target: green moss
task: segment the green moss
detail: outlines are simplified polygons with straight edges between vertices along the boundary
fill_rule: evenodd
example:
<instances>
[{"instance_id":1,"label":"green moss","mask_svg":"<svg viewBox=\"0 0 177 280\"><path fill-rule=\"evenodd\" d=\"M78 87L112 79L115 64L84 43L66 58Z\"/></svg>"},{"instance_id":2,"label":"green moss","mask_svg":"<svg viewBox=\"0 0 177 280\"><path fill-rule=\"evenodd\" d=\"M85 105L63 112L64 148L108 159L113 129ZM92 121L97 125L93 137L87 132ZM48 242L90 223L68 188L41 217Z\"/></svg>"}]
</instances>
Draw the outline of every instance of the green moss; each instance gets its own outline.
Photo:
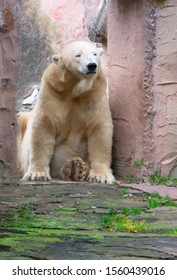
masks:
<instances>
[{"instance_id":1,"label":"green moss","mask_svg":"<svg viewBox=\"0 0 177 280\"><path fill-rule=\"evenodd\" d=\"M64 207L58 208L60 207L56 207L52 210L56 212L69 212L69 213L78 211L79 210L75 207L66 207L62 208Z\"/></svg>"},{"instance_id":2,"label":"green moss","mask_svg":"<svg viewBox=\"0 0 177 280\"><path fill-rule=\"evenodd\" d=\"M41 251L52 243L61 242L66 239L66 240L71 238L78 239L90 239L99 240L103 238L103 235L96 231L100 228L100 222L99 217L94 218L93 215L90 215L90 219L85 213L77 213L74 208L61 208L61 211L55 213L42 215L34 212L27 208L23 207L19 209L14 211L5 211L1 214L2 218L0 221L1 234L0 237L0 246L1 252L0 257L2 260L5 256L9 259L19 259L22 255L25 259L26 256L34 258L38 258ZM69 213L73 215L69 215Z\"/></svg>"},{"instance_id":3,"label":"green moss","mask_svg":"<svg viewBox=\"0 0 177 280\"><path fill-rule=\"evenodd\" d=\"M164 232L164 234L177 236L177 228L173 228L175 229L170 229L164 230L163 234Z\"/></svg>"},{"instance_id":4,"label":"green moss","mask_svg":"<svg viewBox=\"0 0 177 280\"><path fill-rule=\"evenodd\" d=\"M4 228L20 230L25 229L25 230L30 229L57 229L94 229L98 229L98 224L99 218L95 217L95 216L90 214L90 219L83 213L77 213L74 208L62 208L58 211L56 215L55 214L51 215L44 215L32 213L30 210L23 207L16 211L12 212L4 213L4 219L0 221L0 226Z\"/></svg>"},{"instance_id":5,"label":"green moss","mask_svg":"<svg viewBox=\"0 0 177 280\"><path fill-rule=\"evenodd\" d=\"M12 258L14 255L17 259L19 255L20 256L27 257L33 256L33 258L34 258L40 255L40 251L44 249L47 243L48 244L50 242L54 242L57 240L55 239L49 239L45 237L43 238L39 237L36 236L34 240L33 236L28 236L28 234L27 233L24 237L24 234L11 233L10 235L3 238L1 238L0 243L2 247L2 245L10 247L9 248L9 249L10 250L6 251L6 255L8 255L8 251L9 251L9 254ZM2 254L1 257L2 259Z\"/></svg>"},{"instance_id":6,"label":"green moss","mask_svg":"<svg viewBox=\"0 0 177 280\"><path fill-rule=\"evenodd\" d=\"M117 208L118 204L119 206L120 200L121 199L117 199L117 201L115 200L108 199L104 201L103 204L105 207L109 209L110 208Z\"/></svg>"}]
</instances>

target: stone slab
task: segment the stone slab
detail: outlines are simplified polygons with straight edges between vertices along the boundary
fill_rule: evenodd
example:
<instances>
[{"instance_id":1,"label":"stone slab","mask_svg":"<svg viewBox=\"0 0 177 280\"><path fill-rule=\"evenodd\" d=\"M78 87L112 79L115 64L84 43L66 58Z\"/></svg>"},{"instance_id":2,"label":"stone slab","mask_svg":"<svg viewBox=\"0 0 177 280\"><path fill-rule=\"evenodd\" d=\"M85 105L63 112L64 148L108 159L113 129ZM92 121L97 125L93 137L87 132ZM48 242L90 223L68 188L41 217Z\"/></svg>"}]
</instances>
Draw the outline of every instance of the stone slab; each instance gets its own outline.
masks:
<instances>
[{"instance_id":1,"label":"stone slab","mask_svg":"<svg viewBox=\"0 0 177 280\"><path fill-rule=\"evenodd\" d=\"M111 259L168 259L172 260L177 258L177 234L172 235L167 233L168 230L172 230L177 228L177 207L162 207L154 209L148 209L146 200L144 198L145 194L140 190L134 189L130 186L128 195L124 194L124 188L117 185L112 186L96 184L82 183L74 183L52 182L45 184L35 183L6 186L0 186L0 259L22 259L26 260L33 259ZM136 208L138 207L144 209L142 213L131 218L137 220L146 220L152 227L152 231L139 233L131 232L111 232L104 229L102 222L102 217L108 214L112 207L120 214L122 208Z\"/></svg>"}]
</instances>

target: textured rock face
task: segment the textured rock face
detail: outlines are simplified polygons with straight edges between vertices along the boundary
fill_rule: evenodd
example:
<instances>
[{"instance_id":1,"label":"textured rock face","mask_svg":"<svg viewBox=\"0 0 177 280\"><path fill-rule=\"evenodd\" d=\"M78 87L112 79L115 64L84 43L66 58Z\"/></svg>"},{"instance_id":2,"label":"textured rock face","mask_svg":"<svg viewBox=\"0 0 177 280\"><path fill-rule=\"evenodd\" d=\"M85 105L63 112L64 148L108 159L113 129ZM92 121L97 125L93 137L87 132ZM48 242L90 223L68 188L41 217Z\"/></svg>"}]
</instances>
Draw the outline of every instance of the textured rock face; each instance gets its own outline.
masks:
<instances>
[{"instance_id":1,"label":"textured rock face","mask_svg":"<svg viewBox=\"0 0 177 280\"><path fill-rule=\"evenodd\" d=\"M177 177L177 32L176 25L177 5L177 1L172 1L168 0L156 8L156 56L154 59L153 68L154 84L153 88L154 98L154 109L155 113L153 130L154 140L154 150L155 168L159 165L163 173L171 176L172 177Z\"/></svg>"},{"instance_id":2,"label":"textured rock face","mask_svg":"<svg viewBox=\"0 0 177 280\"><path fill-rule=\"evenodd\" d=\"M122 4L115 1L110 1L108 15L108 54L109 84L110 101L115 131L114 136L113 159L113 166L116 175L121 175L131 173L131 167L135 159L140 161L143 157L143 136L145 119L144 121L144 105L145 91L143 87L144 69L144 60L146 41L146 24L145 20L146 16L146 11L144 5L141 5L137 8L135 1L128 1L124 4L122 0Z\"/></svg>"},{"instance_id":3,"label":"textured rock face","mask_svg":"<svg viewBox=\"0 0 177 280\"><path fill-rule=\"evenodd\" d=\"M175 23L177 11L177 1L140 1L109 1L108 22L108 57L110 100L115 127L115 131L113 153L113 165L116 175L123 175L133 172L133 164L135 160L143 160L145 167L145 175L147 175L152 171L157 170L164 174L173 177L177 177L177 105L177 80L176 76L177 64L176 51L177 53L177 39Z\"/></svg>"},{"instance_id":4,"label":"textured rock face","mask_svg":"<svg viewBox=\"0 0 177 280\"><path fill-rule=\"evenodd\" d=\"M15 177L16 169L16 132L17 128L16 123L15 108L16 104L16 88L15 84L16 78L16 69L15 60L18 50L16 42L17 36L14 25L14 16L12 8L16 1L5 1L0 1L0 183L8 181Z\"/></svg>"}]
</instances>

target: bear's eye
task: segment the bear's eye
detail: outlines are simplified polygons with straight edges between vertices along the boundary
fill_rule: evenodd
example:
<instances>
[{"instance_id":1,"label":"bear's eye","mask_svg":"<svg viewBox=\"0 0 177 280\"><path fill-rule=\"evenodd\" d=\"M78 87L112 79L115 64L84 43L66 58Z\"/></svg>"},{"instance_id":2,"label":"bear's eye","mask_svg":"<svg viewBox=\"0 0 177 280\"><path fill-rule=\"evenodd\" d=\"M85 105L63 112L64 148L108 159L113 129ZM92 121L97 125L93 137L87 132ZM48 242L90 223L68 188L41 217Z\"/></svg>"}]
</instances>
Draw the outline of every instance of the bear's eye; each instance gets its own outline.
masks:
<instances>
[{"instance_id":1,"label":"bear's eye","mask_svg":"<svg viewBox=\"0 0 177 280\"><path fill-rule=\"evenodd\" d=\"M97 56L97 53L94 53L94 56Z\"/></svg>"},{"instance_id":2,"label":"bear's eye","mask_svg":"<svg viewBox=\"0 0 177 280\"><path fill-rule=\"evenodd\" d=\"M75 57L81 57L81 54L76 54Z\"/></svg>"}]
</instances>

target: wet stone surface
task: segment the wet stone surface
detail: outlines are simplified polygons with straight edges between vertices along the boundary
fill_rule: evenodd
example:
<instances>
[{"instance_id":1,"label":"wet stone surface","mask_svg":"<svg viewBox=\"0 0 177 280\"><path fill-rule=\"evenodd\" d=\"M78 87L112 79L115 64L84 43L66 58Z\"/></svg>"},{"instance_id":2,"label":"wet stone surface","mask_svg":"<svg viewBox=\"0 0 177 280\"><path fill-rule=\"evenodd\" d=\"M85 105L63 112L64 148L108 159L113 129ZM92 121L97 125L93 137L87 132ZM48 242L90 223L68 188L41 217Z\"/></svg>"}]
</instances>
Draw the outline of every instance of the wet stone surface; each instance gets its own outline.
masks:
<instances>
[{"instance_id":1,"label":"wet stone surface","mask_svg":"<svg viewBox=\"0 0 177 280\"><path fill-rule=\"evenodd\" d=\"M129 189L127 194L125 194L125 188L117 185L113 186L83 183L76 183L52 182L42 185L38 183L32 184L23 184L15 186L0 186L0 259L177 259L177 207L169 207L165 206L152 209L148 209L147 205L146 194L139 190ZM142 209L141 213L137 215L130 215L130 219L138 221L145 221L151 226L151 230L145 232L117 231L106 230L102 221L102 217L108 215L112 208L119 214L123 208L133 209L138 208Z\"/></svg>"}]
</instances>

